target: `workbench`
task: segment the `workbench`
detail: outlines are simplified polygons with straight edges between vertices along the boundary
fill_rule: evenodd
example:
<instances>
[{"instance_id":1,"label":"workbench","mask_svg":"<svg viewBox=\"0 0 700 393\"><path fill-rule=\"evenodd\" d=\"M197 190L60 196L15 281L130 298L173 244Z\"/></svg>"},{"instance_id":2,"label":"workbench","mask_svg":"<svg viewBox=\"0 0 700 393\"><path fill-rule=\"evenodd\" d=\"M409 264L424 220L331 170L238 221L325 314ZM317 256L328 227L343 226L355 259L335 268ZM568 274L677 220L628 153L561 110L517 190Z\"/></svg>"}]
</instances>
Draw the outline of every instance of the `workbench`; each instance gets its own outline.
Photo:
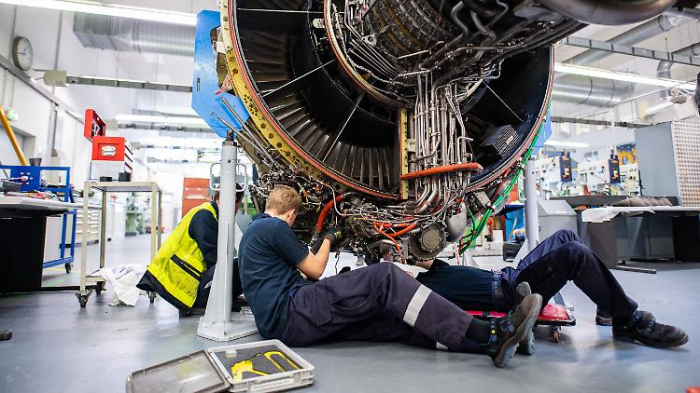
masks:
<instances>
[{"instance_id":1,"label":"workbench","mask_svg":"<svg viewBox=\"0 0 700 393\"><path fill-rule=\"evenodd\" d=\"M47 265L44 261L44 249L46 237L46 221L49 216L61 215L80 207L80 204L58 201L15 196L0 196L0 241L0 247L3 251L3 273L0 277L0 292L16 292L39 291L42 285L42 271Z\"/></svg>"},{"instance_id":2,"label":"workbench","mask_svg":"<svg viewBox=\"0 0 700 393\"><path fill-rule=\"evenodd\" d=\"M75 203L58 201L24 197L8 196L0 196L0 218L25 217L29 216L38 217L44 217L54 215L61 214L76 208L80 208L81 204Z\"/></svg>"},{"instance_id":3,"label":"workbench","mask_svg":"<svg viewBox=\"0 0 700 393\"><path fill-rule=\"evenodd\" d=\"M700 215L700 207L666 206L646 207L616 207L604 207L589 209L582 212L582 221L590 223L601 223L608 222L619 216L666 216L671 217L694 216Z\"/></svg>"},{"instance_id":4,"label":"workbench","mask_svg":"<svg viewBox=\"0 0 700 393\"><path fill-rule=\"evenodd\" d=\"M149 262L153 260L161 244L161 234L162 230L161 219L161 191L157 183L153 182L104 182L86 181L83 192L83 217L88 217L89 201L89 191L94 190L102 191L101 220L99 232L100 260L100 269L105 267L105 261L108 193L151 193L151 242ZM76 294L81 308L85 307L92 291L87 288L88 282L95 283L95 292L99 295L104 289L104 279L100 277L91 277L87 270L87 247L83 246L81 249L81 273L79 290ZM88 221L83 219L82 242L85 246L88 242ZM148 295L153 301L153 294Z\"/></svg>"},{"instance_id":5,"label":"workbench","mask_svg":"<svg viewBox=\"0 0 700 393\"><path fill-rule=\"evenodd\" d=\"M579 233L582 239L601 259L609 268L649 273L655 273L655 269L650 269L626 266L626 262L633 259L652 260L672 260L688 262L700 262L700 249L696 246L700 238L700 207L668 206L647 206L643 207L603 207L584 210L581 214Z\"/></svg>"}]
</instances>

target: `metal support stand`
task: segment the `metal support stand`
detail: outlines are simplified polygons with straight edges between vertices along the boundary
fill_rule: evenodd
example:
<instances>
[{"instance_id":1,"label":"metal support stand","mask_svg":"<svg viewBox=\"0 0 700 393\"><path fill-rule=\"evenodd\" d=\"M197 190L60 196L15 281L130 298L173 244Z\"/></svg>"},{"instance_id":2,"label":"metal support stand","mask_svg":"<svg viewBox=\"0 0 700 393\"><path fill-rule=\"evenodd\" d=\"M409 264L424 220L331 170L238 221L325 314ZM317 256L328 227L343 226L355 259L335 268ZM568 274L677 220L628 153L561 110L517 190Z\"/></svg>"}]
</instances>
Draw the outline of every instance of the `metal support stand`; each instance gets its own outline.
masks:
<instances>
[{"instance_id":1,"label":"metal support stand","mask_svg":"<svg viewBox=\"0 0 700 393\"><path fill-rule=\"evenodd\" d=\"M538 203L538 196L534 173L534 165L533 160L529 160L526 164L524 182L525 206L525 219L526 241L525 247L527 247L527 251L530 252L536 248L540 241L539 236Z\"/></svg>"},{"instance_id":2,"label":"metal support stand","mask_svg":"<svg viewBox=\"0 0 700 393\"><path fill-rule=\"evenodd\" d=\"M223 144L220 174L220 189L218 223L217 263L209 298L204 316L200 320L197 335L218 342L231 341L257 333L257 329L253 317L236 312L232 320L232 313L233 259L237 253L234 247L235 231L235 203L236 181L237 148L233 138L233 134L229 133Z\"/></svg>"}]
</instances>

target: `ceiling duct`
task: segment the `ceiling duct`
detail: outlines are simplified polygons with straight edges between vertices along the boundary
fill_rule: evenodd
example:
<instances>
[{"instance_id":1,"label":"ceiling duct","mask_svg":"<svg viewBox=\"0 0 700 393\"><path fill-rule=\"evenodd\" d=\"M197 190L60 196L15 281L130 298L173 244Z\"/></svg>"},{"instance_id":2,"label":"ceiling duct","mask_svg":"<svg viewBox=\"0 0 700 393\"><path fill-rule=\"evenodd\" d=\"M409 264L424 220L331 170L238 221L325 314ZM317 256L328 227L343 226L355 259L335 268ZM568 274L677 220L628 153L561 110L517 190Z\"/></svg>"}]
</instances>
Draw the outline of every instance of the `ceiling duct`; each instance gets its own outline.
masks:
<instances>
[{"instance_id":1,"label":"ceiling duct","mask_svg":"<svg viewBox=\"0 0 700 393\"><path fill-rule=\"evenodd\" d=\"M191 26L169 24L149 21L89 14L76 13L74 17L74 32L77 37L84 47L130 52L163 54L187 56L194 56L195 27Z\"/></svg>"},{"instance_id":2,"label":"ceiling duct","mask_svg":"<svg viewBox=\"0 0 700 393\"><path fill-rule=\"evenodd\" d=\"M634 85L617 81L604 80L572 75L567 75L555 78L553 98L560 101L582 105L608 107L616 105L634 91ZM646 40L654 36L671 30L691 21L696 21L700 19L700 10L694 9L684 9L680 11L672 9L664 14L639 25L607 41L614 44L630 46ZM604 59L614 53L591 49L573 57L564 63L583 65Z\"/></svg>"},{"instance_id":3,"label":"ceiling duct","mask_svg":"<svg viewBox=\"0 0 700 393\"><path fill-rule=\"evenodd\" d=\"M666 61L662 61L658 64L657 71L657 77L665 79L671 79L671 69L674 64L673 62ZM696 56L700 55L700 43L696 43L680 49L673 52L673 54L677 55ZM659 94L661 99L666 100L669 98L671 91L664 89Z\"/></svg>"},{"instance_id":4,"label":"ceiling duct","mask_svg":"<svg viewBox=\"0 0 700 393\"><path fill-rule=\"evenodd\" d=\"M610 107L619 104L623 98L632 93L635 86L631 83L605 79L594 78L576 75L569 75L555 80L552 98L557 101L575 104L602 107Z\"/></svg>"},{"instance_id":5,"label":"ceiling duct","mask_svg":"<svg viewBox=\"0 0 700 393\"><path fill-rule=\"evenodd\" d=\"M636 23L652 18L667 10L677 1L675 0L628 0L624 1L602 0L539 0L540 3L561 14L586 23L593 23L607 25L616 25Z\"/></svg>"},{"instance_id":6,"label":"ceiling duct","mask_svg":"<svg viewBox=\"0 0 700 393\"><path fill-rule=\"evenodd\" d=\"M700 10L694 9L684 9L681 11L673 10L637 26L607 41L610 43L622 45L631 46L651 38L657 35L674 29L682 25L691 21L696 21L700 19ZM613 53L590 49L564 62L580 65L588 64L609 57Z\"/></svg>"}]
</instances>

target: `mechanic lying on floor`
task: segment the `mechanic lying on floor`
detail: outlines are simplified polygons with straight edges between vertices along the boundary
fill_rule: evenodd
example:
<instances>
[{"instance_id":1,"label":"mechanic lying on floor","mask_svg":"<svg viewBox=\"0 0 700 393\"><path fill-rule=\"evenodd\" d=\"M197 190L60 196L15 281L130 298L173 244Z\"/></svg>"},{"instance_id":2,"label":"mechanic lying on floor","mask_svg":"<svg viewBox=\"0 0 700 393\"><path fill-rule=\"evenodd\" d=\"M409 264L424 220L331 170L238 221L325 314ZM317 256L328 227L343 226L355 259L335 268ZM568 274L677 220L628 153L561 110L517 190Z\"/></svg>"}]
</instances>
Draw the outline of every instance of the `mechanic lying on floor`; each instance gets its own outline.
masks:
<instances>
[{"instance_id":1,"label":"mechanic lying on floor","mask_svg":"<svg viewBox=\"0 0 700 393\"><path fill-rule=\"evenodd\" d=\"M240 275L244 293L254 314L259 333L266 339L276 338L291 346L306 346L329 341L395 341L437 349L445 349L458 352L485 352L491 356L496 366L503 367L534 325L541 305L541 296L534 294L526 295L513 314L505 318L485 321L475 319L459 308L406 274L399 268L389 263L383 263L325 279L317 282L304 280L299 270L312 280L318 280L325 270L332 244L342 236L341 232L333 229L326 234L316 253L312 253L296 236L291 228L301 206L301 198L294 189L284 186L275 186L267 199L265 212L255 217L241 240L239 254Z\"/></svg>"},{"instance_id":2,"label":"mechanic lying on floor","mask_svg":"<svg viewBox=\"0 0 700 393\"><path fill-rule=\"evenodd\" d=\"M656 322L652 313L639 310L636 302L628 297L616 279L595 253L582 243L576 234L567 230L560 230L545 240L522 260L516 269L507 267L499 271L492 271L466 266L452 266L441 260L416 262L416 265L428 269L428 272L418 274L416 280L465 310L506 311L518 303L515 287L522 282L529 282L532 292L542 295L544 306L569 281L573 281L601 310L612 316L613 335L617 340L638 341L646 345L662 347L676 347L687 343L688 337L683 330Z\"/></svg>"},{"instance_id":3,"label":"mechanic lying on floor","mask_svg":"<svg viewBox=\"0 0 700 393\"><path fill-rule=\"evenodd\" d=\"M212 201L201 204L188 212L166 240L137 286L141 290L154 291L161 297L180 310L180 316L199 314L203 314L208 299L217 261L218 223L218 209L219 193L216 192ZM236 263L234 259L233 295L234 299L241 295L242 291ZM235 212L237 213L245 191L241 185L237 185ZM242 236L240 228L236 225L234 246L238 248Z\"/></svg>"}]
</instances>

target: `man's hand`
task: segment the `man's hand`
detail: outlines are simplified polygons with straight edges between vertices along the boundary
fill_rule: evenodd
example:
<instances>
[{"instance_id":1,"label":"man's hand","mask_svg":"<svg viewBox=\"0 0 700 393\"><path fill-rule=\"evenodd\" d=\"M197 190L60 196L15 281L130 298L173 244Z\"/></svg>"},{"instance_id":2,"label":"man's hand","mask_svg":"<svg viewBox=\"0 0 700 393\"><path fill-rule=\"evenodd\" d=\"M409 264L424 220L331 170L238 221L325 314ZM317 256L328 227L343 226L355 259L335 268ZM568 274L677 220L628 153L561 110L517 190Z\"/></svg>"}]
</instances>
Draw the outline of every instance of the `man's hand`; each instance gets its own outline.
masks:
<instances>
[{"instance_id":1,"label":"man's hand","mask_svg":"<svg viewBox=\"0 0 700 393\"><path fill-rule=\"evenodd\" d=\"M322 237L320 237L315 241L311 247L311 251L315 254L319 251L324 240L328 239L332 248L339 240L343 238L343 233L341 229L334 227L330 227L325 233Z\"/></svg>"},{"instance_id":2,"label":"man's hand","mask_svg":"<svg viewBox=\"0 0 700 393\"><path fill-rule=\"evenodd\" d=\"M333 245L344 237L343 234L342 230L336 227L330 227L327 231L324 237L324 238L328 239L331 243L331 245Z\"/></svg>"}]
</instances>

